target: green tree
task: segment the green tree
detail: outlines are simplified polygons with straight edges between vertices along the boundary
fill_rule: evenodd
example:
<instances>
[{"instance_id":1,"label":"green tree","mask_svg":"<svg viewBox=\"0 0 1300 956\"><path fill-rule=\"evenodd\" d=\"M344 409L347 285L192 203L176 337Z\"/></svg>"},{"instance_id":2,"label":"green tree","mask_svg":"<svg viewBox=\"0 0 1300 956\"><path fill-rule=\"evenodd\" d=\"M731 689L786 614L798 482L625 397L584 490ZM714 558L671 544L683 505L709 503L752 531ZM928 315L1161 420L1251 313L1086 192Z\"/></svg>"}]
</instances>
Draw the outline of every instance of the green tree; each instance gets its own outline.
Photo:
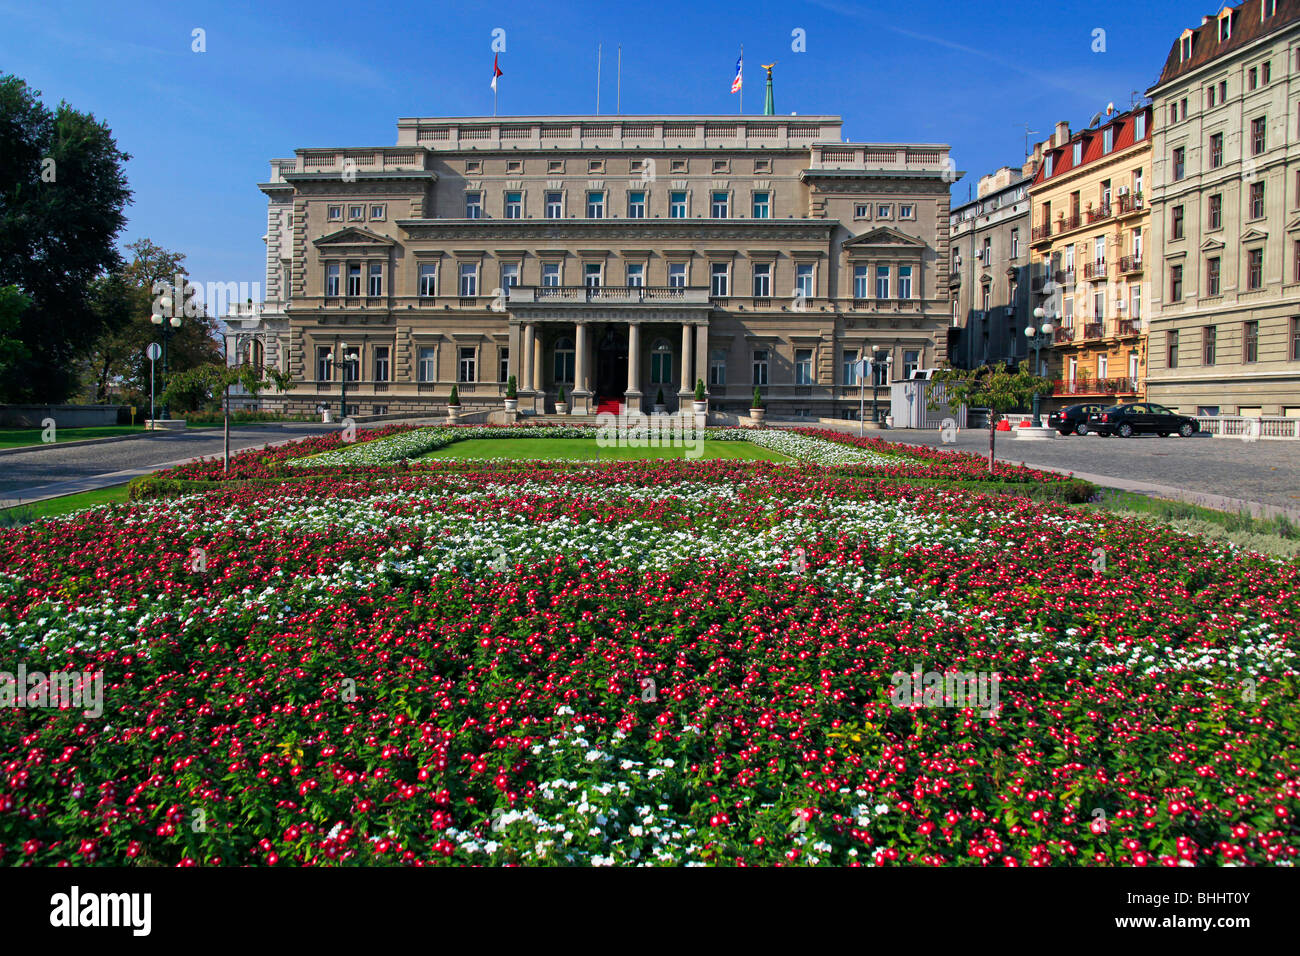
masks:
<instances>
[{"instance_id":1,"label":"green tree","mask_svg":"<svg viewBox=\"0 0 1300 956\"><path fill-rule=\"evenodd\" d=\"M91 282L122 263L115 243L126 222L124 209L131 197L123 166L130 157L119 149L108 126L62 102L54 112L39 101L39 94L13 75L0 75L0 246L0 285L14 285L30 298L32 305L21 313L14 335L27 349L0 383L0 398L12 401L63 402L75 389L80 357L101 332L102 313L90 307Z\"/></svg>"},{"instance_id":2,"label":"green tree","mask_svg":"<svg viewBox=\"0 0 1300 956\"><path fill-rule=\"evenodd\" d=\"M988 462L990 475L994 472L996 426L1005 413L1025 407L1036 393L1044 397L1052 392L1052 381L1033 374L1028 365L1022 363L1013 372L1003 363L970 370L961 370L949 367L938 370L927 385L928 408L935 409L945 402L952 407L960 406L989 408L989 449ZM937 392L937 386L943 384L942 394Z\"/></svg>"},{"instance_id":3,"label":"green tree","mask_svg":"<svg viewBox=\"0 0 1300 956\"><path fill-rule=\"evenodd\" d=\"M21 316L31 307L31 299L25 295L14 285L0 286L0 378L7 378L14 374L14 368L28 358L28 349L16 336L21 323Z\"/></svg>"},{"instance_id":4,"label":"green tree","mask_svg":"<svg viewBox=\"0 0 1300 956\"><path fill-rule=\"evenodd\" d=\"M268 387L274 387L282 391L291 390L294 386L291 375L270 366L255 366L251 364L229 365L221 362L198 365L172 375L161 398L161 404L181 403L187 399L210 402L221 396L223 409L224 469L229 469L230 389L235 386L242 386L247 394L255 396Z\"/></svg>"}]
</instances>

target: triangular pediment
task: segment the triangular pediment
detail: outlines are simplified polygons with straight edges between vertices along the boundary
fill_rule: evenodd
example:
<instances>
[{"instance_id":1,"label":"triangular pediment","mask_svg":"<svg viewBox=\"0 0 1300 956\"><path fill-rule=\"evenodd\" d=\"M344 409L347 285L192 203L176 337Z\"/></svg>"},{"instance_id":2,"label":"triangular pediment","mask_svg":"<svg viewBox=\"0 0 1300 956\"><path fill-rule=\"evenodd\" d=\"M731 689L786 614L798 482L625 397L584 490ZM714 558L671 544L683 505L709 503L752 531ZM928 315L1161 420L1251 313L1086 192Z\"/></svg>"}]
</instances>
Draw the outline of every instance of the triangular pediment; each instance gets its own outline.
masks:
<instances>
[{"instance_id":1,"label":"triangular pediment","mask_svg":"<svg viewBox=\"0 0 1300 956\"><path fill-rule=\"evenodd\" d=\"M1285 231L1292 232L1300 231L1300 217L1297 217L1288 224Z\"/></svg>"},{"instance_id":2,"label":"triangular pediment","mask_svg":"<svg viewBox=\"0 0 1300 956\"><path fill-rule=\"evenodd\" d=\"M1267 239L1267 232L1256 228L1251 228L1242 235L1240 241L1244 243L1246 242L1261 241Z\"/></svg>"},{"instance_id":3,"label":"triangular pediment","mask_svg":"<svg viewBox=\"0 0 1300 956\"><path fill-rule=\"evenodd\" d=\"M1214 251L1223 249L1225 246L1225 242L1213 237L1209 237L1201 244L1200 249L1203 251Z\"/></svg>"},{"instance_id":4,"label":"triangular pediment","mask_svg":"<svg viewBox=\"0 0 1300 956\"><path fill-rule=\"evenodd\" d=\"M358 227L347 227L313 240L315 246L345 245L353 246L364 245L394 246L393 240L383 236Z\"/></svg>"},{"instance_id":5,"label":"triangular pediment","mask_svg":"<svg viewBox=\"0 0 1300 956\"><path fill-rule=\"evenodd\" d=\"M842 246L846 249L858 249L866 247L885 247L923 249L926 245L923 241L908 235L890 227L882 226L861 235L845 241Z\"/></svg>"}]
</instances>

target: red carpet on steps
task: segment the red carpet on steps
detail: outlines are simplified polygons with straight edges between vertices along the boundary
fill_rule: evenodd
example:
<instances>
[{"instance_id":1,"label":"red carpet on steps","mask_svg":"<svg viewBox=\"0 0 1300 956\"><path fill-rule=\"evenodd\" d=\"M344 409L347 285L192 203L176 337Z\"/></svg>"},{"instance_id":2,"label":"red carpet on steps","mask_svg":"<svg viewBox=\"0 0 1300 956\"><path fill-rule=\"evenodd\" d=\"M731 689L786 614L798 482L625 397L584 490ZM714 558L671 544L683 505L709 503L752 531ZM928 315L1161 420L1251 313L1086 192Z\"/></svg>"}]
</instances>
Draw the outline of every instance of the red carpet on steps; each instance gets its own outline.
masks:
<instances>
[{"instance_id":1,"label":"red carpet on steps","mask_svg":"<svg viewBox=\"0 0 1300 956\"><path fill-rule=\"evenodd\" d=\"M613 398L599 398L596 410L596 414L608 414L617 415L621 414L622 406L622 402Z\"/></svg>"}]
</instances>

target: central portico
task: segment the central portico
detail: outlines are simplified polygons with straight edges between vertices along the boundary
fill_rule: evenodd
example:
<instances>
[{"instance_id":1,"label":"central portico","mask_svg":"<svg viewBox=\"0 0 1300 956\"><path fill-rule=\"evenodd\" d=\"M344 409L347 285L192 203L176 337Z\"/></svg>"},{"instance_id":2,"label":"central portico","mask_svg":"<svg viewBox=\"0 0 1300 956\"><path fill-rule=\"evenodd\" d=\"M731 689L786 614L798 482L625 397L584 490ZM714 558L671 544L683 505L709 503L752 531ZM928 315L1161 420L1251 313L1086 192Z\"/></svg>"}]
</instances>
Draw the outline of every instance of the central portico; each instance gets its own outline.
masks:
<instances>
[{"instance_id":1,"label":"central portico","mask_svg":"<svg viewBox=\"0 0 1300 956\"><path fill-rule=\"evenodd\" d=\"M509 373L517 377L520 407L542 414L552 410L562 385L573 414L593 414L600 403L620 402L620 411L651 411L661 389L669 410L685 410L697 379L707 380L709 317L712 308L707 287L658 287L536 286L511 288L504 305L510 316Z\"/></svg>"}]
</instances>

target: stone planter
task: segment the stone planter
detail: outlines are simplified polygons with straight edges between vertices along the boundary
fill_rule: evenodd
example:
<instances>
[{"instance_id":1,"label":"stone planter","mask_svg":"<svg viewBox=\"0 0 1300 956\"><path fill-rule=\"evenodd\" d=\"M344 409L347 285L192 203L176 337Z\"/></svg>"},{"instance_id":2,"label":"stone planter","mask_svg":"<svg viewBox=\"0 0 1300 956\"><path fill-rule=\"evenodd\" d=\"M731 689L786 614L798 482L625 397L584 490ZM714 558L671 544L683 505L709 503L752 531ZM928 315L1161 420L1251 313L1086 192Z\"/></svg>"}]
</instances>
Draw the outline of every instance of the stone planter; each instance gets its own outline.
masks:
<instances>
[{"instance_id":1,"label":"stone planter","mask_svg":"<svg viewBox=\"0 0 1300 956\"><path fill-rule=\"evenodd\" d=\"M569 404L566 402L555 402L555 412L559 415L567 415L569 411Z\"/></svg>"},{"instance_id":2,"label":"stone planter","mask_svg":"<svg viewBox=\"0 0 1300 956\"><path fill-rule=\"evenodd\" d=\"M460 406L456 405L449 405L447 408L448 422L455 423L459 421Z\"/></svg>"},{"instance_id":3,"label":"stone planter","mask_svg":"<svg viewBox=\"0 0 1300 956\"><path fill-rule=\"evenodd\" d=\"M751 407L750 412L750 420L756 427L763 423L765 415L765 408L759 407Z\"/></svg>"},{"instance_id":4,"label":"stone planter","mask_svg":"<svg viewBox=\"0 0 1300 956\"><path fill-rule=\"evenodd\" d=\"M518 402L517 398L506 398L504 401L505 411L513 413L517 412L518 408Z\"/></svg>"},{"instance_id":5,"label":"stone planter","mask_svg":"<svg viewBox=\"0 0 1300 956\"><path fill-rule=\"evenodd\" d=\"M655 404L652 408L652 413L657 415L666 414L667 412L667 406L662 404Z\"/></svg>"},{"instance_id":6,"label":"stone planter","mask_svg":"<svg viewBox=\"0 0 1300 956\"><path fill-rule=\"evenodd\" d=\"M708 414L708 402L707 401L693 401L693 410L696 415Z\"/></svg>"}]
</instances>

